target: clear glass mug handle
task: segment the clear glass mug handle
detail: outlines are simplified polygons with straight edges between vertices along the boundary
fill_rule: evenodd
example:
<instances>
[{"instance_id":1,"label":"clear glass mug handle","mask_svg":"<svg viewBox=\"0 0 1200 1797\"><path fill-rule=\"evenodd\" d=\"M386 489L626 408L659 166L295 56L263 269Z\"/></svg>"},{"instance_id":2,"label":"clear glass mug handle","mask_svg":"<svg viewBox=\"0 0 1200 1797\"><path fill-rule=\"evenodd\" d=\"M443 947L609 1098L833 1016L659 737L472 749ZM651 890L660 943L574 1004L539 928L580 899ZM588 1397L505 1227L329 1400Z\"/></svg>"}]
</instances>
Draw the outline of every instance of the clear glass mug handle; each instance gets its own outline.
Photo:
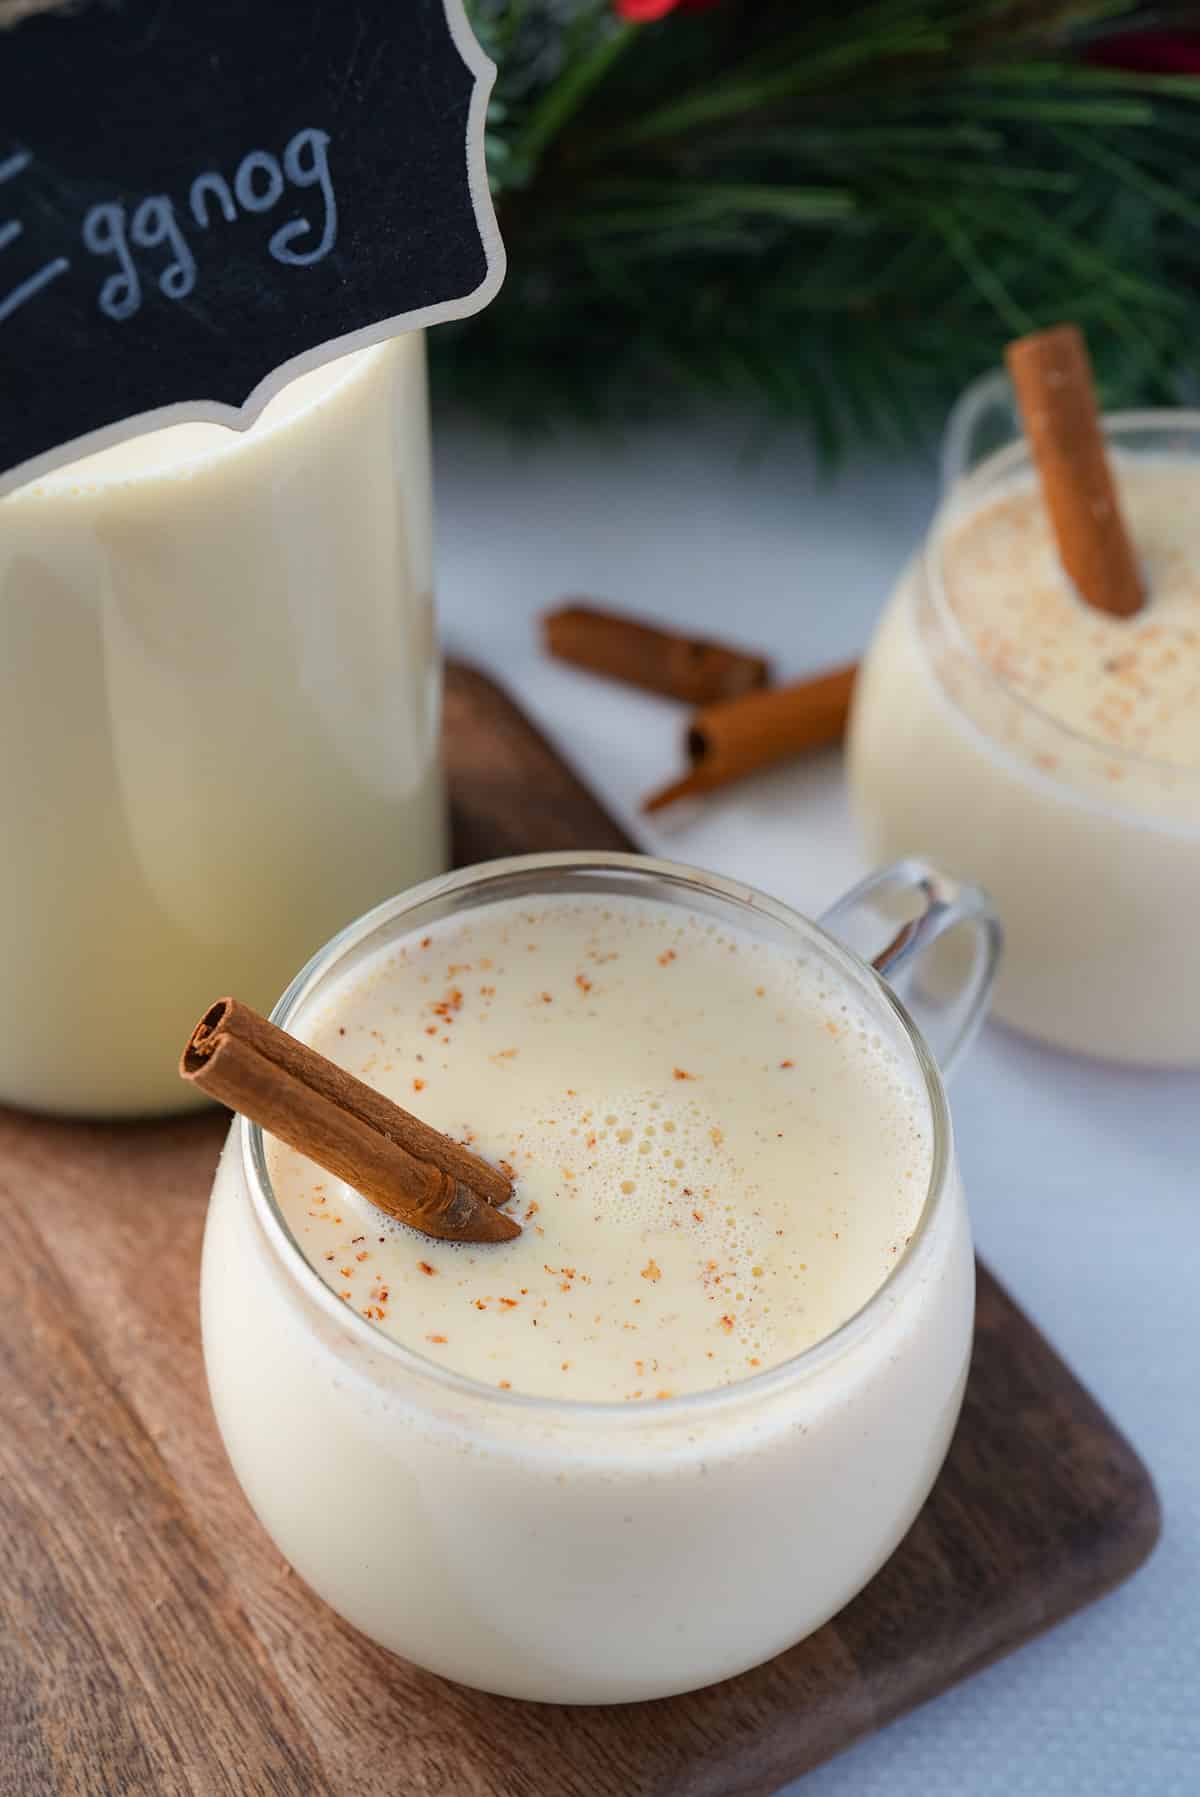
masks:
<instances>
[{"instance_id":1,"label":"clear glass mug handle","mask_svg":"<svg viewBox=\"0 0 1200 1797\"><path fill-rule=\"evenodd\" d=\"M1007 373L1001 368L976 379L966 388L952 407L941 438L940 467L943 494L948 493L960 479L967 475L988 455L1019 437L1021 430L1013 389Z\"/></svg>"},{"instance_id":2,"label":"clear glass mug handle","mask_svg":"<svg viewBox=\"0 0 1200 1797\"><path fill-rule=\"evenodd\" d=\"M886 979L914 1019L947 1077L968 1047L984 1018L1002 952L1003 934L998 916L985 891L948 877L925 861L910 857L872 873L838 900L818 921Z\"/></svg>"}]
</instances>

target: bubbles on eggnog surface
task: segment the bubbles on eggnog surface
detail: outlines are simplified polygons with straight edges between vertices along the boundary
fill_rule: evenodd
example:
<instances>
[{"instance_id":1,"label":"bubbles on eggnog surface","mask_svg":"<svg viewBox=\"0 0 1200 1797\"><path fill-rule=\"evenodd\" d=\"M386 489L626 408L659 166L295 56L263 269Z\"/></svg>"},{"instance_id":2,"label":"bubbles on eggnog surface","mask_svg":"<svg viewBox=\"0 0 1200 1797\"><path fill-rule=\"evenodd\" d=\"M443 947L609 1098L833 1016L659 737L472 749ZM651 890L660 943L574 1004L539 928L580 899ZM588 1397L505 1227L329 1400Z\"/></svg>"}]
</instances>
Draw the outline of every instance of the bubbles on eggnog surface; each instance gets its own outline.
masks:
<instances>
[{"instance_id":1,"label":"bubbles on eggnog surface","mask_svg":"<svg viewBox=\"0 0 1200 1797\"><path fill-rule=\"evenodd\" d=\"M436 1362L507 1389L576 1398L641 1401L732 1383L804 1350L856 1311L889 1273L921 1210L932 1156L927 1100L903 1046L820 961L657 903L586 898L491 906L406 939L326 995L306 1032L314 1045L513 1174L521 1237L498 1250L432 1242L399 1225L381 1225L364 1247L351 1238L366 1231L347 1200L333 1241L327 1211L314 1204L295 1224L305 1252L347 1305ZM290 1216L303 1210L298 1198L280 1197Z\"/></svg>"}]
</instances>

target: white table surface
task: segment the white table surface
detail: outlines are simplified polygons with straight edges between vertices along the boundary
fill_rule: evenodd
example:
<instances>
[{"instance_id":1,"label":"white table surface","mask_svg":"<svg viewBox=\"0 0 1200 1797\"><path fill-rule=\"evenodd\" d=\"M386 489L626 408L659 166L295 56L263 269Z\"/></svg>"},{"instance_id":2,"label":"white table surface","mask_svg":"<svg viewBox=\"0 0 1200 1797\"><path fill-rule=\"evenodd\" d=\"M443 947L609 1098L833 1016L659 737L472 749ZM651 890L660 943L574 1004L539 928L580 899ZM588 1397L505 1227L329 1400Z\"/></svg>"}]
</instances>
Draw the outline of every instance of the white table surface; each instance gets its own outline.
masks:
<instances>
[{"instance_id":1,"label":"white table surface","mask_svg":"<svg viewBox=\"0 0 1200 1797\"><path fill-rule=\"evenodd\" d=\"M789 1787L805 1797L1057 1797L1197 1797L1200 1775L1200 1077L1114 1069L1052 1053L989 1025L955 1082L952 1107L978 1244L986 1259L1138 1448L1154 1473L1165 1511L1164 1536L1151 1562L1124 1587L1037 1641ZM635 802L679 766L679 709L547 662L536 645L535 615L564 594L596 596L771 651L782 674L797 674L856 654L935 501L933 466L857 460L834 481L824 482L801 444L782 438L754 457L738 425L645 430L620 443L573 437L524 448L471 423L451 419L438 428L439 591L446 645L498 675L645 848L740 877L816 913L863 870L847 816L838 757L794 765L739 786L687 821L646 823Z\"/></svg>"}]
</instances>

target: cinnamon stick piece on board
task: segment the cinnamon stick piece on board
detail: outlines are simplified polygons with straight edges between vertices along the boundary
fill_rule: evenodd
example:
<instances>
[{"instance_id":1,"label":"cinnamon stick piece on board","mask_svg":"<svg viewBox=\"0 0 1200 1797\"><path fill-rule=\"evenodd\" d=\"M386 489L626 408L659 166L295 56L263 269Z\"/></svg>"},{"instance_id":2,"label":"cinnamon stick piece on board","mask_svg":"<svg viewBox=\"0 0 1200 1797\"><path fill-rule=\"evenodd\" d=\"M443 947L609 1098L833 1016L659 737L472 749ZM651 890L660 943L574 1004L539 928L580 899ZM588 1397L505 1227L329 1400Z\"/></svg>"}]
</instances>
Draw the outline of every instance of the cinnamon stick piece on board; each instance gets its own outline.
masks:
<instances>
[{"instance_id":1,"label":"cinnamon stick piece on board","mask_svg":"<svg viewBox=\"0 0 1200 1797\"><path fill-rule=\"evenodd\" d=\"M1145 599L1141 580L1108 460L1085 339L1077 326L1066 324L1017 339L1006 349L1006 359L1064 568L1082 598L1094 608L1118 617L1134 615Z\"/></svg>"},{"instance_id":2,"label":"cinnamon stick piece on board","mask_svg":"<svg viewBox=\"0 0 1200 1797\"><path fill-rule=\"evenodd\" d=\"M579 667L694 706L736 697L767 685L770 671L767 659L712 640L678 634L649 622L573 600L543 618L544 643L549 654Z\"/></svg>"},{"instance_id":3,"label":"cinnamon stick piece on board","mask_svg":"<svg viewBox=\"0 0 1200 1797\"><path fill-rule=\"evenodd\" d=\"M504 1174L282 1030L236 999L223 997L208 1009L189 1039L180 1062L180 1076L345 1181L393 1217L430 1236L459 1241L498 1242L520 1235L520 1225L496 1207L513 1197L512 1183Z\"/></svg>"},{"instance_id":4,"label":"cinnamon stick piece on board","mask_svg":"<svg viewBox=\"0 0 1200 1797\"><path fill-rule=\"evenodd\" d=\"M655 812L678 800L708 793L780 760L836 744L844 736L857 664L848 664L813 677L702 709L693 717L684 742L691 769L684 777L651 795L642 804L643 813Z\"/></svg>"}]
</instances>

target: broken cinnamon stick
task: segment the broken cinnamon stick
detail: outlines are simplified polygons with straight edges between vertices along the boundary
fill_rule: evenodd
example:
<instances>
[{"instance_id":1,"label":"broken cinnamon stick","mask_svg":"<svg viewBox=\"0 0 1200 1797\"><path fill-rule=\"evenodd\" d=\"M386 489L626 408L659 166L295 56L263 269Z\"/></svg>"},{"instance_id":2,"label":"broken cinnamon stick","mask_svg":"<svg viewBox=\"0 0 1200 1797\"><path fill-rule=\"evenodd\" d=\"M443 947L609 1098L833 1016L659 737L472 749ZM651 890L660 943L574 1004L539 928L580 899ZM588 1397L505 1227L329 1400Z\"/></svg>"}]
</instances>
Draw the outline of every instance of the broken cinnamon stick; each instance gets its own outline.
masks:
<instances>
[{"instance_id":1,"label":"broken cinnamon stick","mask_svg":"<svg viewBox=\"0 0 1200 1797\"><path fill-rule=\"evenodd\" d=\"M689 704L698 706L735 697L767 685L770 670L766 659L713 640L676 633L655 624L581 602L571 602L544 616L543 625L545 647L551 655L581 668Z\"/></svg>"},{"instance_id":2,"label":"broken cinnamon stick","mask_svg":"<svg viewBox=\"0 0 1200 1797\"><path fill-rule=\"evenodd\" d=\"M521 1234L520 1225L496 1207L513 1197L512 1182L504 1174L235 999L223 998L210 1007L193 1031L180 1062L180 1076L345 1181L393 1217L428 1235L456 1241L499 1242Z\"/></svg>"},{"instance_id":3,"label":"broken cinnamon stick","mask_svg":"<svg viewBox=\"0 0 1200 1797\"><path fill-rule=\"evenodd\" d=\"M1107 456L1086 342L1077 326L1066 324L1020 338L1007 346L1006 359L1063 566L1082 598L1094 608L1116 616L1130 616L1140 609L1145 595Z\"/></svg>"},{"instance_id":4,"label":"broken cinnamon stick","mask_svg":"<svg viewBox=\"0 0 1200 1797\"><path fill-rule=\"evenodd\" d=\"M844 736L857 664L848 664L813 677L703 709L692 720L685 737L685 750L691 766L687 775L643 800L642 811L652 813L682 798L703 795L783 759L833 745Z\"/></svg>"}]
</instances>

